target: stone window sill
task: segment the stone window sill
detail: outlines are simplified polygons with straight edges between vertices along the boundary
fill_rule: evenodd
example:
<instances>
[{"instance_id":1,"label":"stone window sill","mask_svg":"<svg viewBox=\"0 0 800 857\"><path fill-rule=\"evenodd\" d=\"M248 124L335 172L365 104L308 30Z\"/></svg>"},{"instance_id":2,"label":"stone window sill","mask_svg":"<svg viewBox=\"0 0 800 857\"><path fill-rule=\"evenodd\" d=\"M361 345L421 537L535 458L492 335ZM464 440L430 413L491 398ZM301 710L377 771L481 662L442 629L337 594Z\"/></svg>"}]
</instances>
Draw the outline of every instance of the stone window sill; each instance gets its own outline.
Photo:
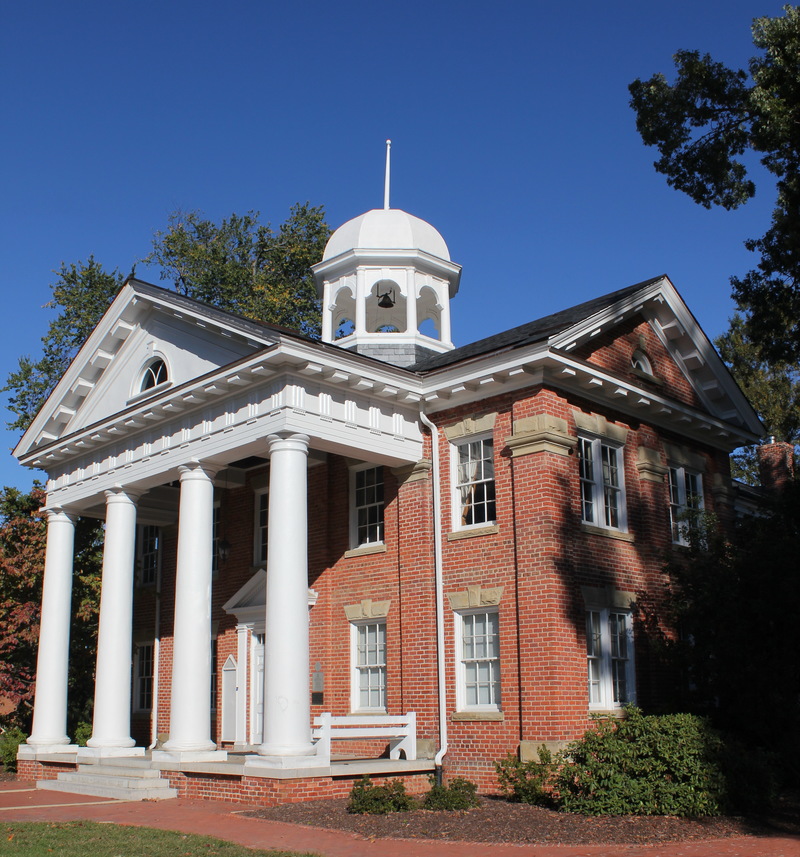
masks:
<instances>
[{"instance_id":1,"label":"stone window sill","mask_svg":"<svg viewBox=\"0 0 800 857\"><path fill-rule=\"evenodd\" d=\"M461 530L451 531L447 536L448 541L453 541L468 538L478 537L498 533L499 529L499 525L490 525L492 526L477 527Z\"/></svg>"},{"instance_id":2,"label":"stone window sill","mask_svg":"<svg viewBox=\"0 0 800 857\"><path fill-rule=\"evenodd\" d=\"M617 530L609 529L582 522L581 527L582 532L628 542L634 542L634 536L629 533Z\"/></svg>"},{"instance_id":3,"label":"stone window sill","mask_svg":"<svg viewBox=\"0 0 800 857\"><path fill-rule=\"evenodd\" d=\"M344 557L356 557L382 553L387 552L387 546L382 543L380 544L366 545L345 551Z\"/></svg>"},{"instance_id":4,"label":"stone window sill","mask_svg":"<svg viewBox=\"0 0 800 857\"><path fill-rule=\"evenodd\" d=\"M500 711L461 711L455 712L451 715L451 721L456 722L495 722L504 721L504 712Z\"/></svg>"}]
</instances>

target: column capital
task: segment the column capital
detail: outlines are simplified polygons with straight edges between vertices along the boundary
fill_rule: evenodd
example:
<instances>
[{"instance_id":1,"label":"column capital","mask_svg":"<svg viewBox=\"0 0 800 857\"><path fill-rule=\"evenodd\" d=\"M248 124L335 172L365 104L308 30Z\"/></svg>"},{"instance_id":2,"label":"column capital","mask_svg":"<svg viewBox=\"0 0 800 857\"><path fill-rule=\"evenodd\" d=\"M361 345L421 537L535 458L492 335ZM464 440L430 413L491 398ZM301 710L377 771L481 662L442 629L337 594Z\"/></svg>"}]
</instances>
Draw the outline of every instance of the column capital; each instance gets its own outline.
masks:
<instances>
[{"instance_id":1,"label":"column capital","mask_svg":"<svg viewBox=\"0 0 800 857\"><path fill-rule=\"evenodd\" d=\"M178 467L181 482L193 480L213 480L218 472L224 467L214 463L194 459Z\"/></svg>"},{"instance_id":2,"label":"column capital","mask_svg":"<svg viewBox=\"0 0 800 857\"><path fill-rule=\"evenodd\" d=\"M45 507L43 511L49 523L54 521L66 523L70 523L74 525L79 517L77 513L70 512L59 506L55 506L51 507Z\"/></svg>"},{"instance_id":3,"label":"column capital","mask_svg":"<svg viewBox=\"0 0 800 857\"><path fill-rule=\"evenodd\" d=\"M307 454L310 441L310 436L300 433L283 432L269 435L267 439L270 453L271 454L277 451L298 451Z\"/></svg>"},{"instance_id":4,"label":"column capital","mask_svg":"<svg viewBox=\"0 0 800 857\"><path fill-rule=\"evenodd\" d=\"M116 485L104 492L107 505L114 503L129 504L136 505L141 497L145 493L143 490L128 488L120 485Z\"/></svg>"}]
</instances>

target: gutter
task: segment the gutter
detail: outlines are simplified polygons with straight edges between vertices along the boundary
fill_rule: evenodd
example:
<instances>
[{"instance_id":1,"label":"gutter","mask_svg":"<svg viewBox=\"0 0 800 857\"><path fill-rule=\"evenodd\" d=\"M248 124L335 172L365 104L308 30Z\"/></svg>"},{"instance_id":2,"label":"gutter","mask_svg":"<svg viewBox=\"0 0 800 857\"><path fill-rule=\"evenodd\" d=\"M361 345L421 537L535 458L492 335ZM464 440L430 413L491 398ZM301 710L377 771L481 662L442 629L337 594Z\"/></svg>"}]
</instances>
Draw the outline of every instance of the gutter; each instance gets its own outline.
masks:
<instances>
[{"instance_id":1,"label":"gutter","mask_svg":"<svg viewBox=\"0 0 800 857\"><path fill-rule=\"evenodd\" d=\"M448 750L448 741L446 707L446 688L444 634L443 567L442 560L441 495L439 448L439 431L435 424L427 417L420 404L420 420L431 431L432 443L433 514L436 618L438 703L439 715L439 749L434 759L436 780L437 785L442 785L442 761Z\"/></svg>"}]
</instances>

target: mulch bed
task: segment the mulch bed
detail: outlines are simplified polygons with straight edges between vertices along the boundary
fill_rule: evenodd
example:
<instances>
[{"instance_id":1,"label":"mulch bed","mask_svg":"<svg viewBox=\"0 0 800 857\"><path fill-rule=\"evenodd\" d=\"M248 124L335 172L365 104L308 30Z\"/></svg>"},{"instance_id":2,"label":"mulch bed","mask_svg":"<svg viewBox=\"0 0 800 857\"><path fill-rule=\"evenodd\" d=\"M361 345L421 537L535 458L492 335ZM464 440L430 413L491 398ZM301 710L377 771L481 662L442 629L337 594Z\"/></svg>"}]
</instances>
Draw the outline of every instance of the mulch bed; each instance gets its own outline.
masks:
<instances>
[{"instance_id":1,"label":"mulch bed","mask_svg":"<svg viewBox=\"0 0 800 857\"><path fill-rule=\"evenodd\" d=\"M319 800L277 806L249 813L253 817L309 826L352 832L370 838L426 839L480 842L581 845L592 844L637 844L724 838L745 835L800 835L800 796L791 795L784 798L776 811L766 818L752 819L729 817L694 819L636 816L610 817L591 817L555 812L544 808L512 803L500 798L483 797L479 807L465 812L435 812L422 810L384 815L353 815L346 811L347 799Z\"/></svg>"}]
</instances>

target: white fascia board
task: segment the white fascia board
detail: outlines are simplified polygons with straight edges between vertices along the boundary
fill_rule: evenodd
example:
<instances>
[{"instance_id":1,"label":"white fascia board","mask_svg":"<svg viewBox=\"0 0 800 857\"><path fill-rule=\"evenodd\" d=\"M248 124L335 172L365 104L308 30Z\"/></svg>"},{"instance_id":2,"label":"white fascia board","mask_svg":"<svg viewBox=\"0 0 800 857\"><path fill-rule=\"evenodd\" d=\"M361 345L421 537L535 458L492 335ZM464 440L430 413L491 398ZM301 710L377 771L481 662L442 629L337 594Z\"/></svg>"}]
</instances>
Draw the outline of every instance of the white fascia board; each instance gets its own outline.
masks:
<instances>
[{"instance_id":1,"label":"white fascia board","mask_svg":"<svg viewBox=\"0 0 800 857\"><path fill-rule=\"evenodd\" d=\"M574 392L582 397L639 419L645 418L648 422L671 431L690 435L707 444L728 451L742 445L757 442L761 434L749 432L748 428L719 418L670 398L658 394L620 379L594 365L572 359L561 353L551 352L546 361L548 370L548 381L554 385ZM678 421L681 427L675 426Z\"/></svg>"},{"instance_id":2,"label":"white fascia board","mask_svg":"<svg viewBox=\"0 0 800 857\"><path fill-rule=\"evenodd\" d=\"M668 277L664 276L624 299L610 305L602 311L582 321L550 339L549 344L552 348L570 351L578 344L588 341L600 332L619 323L626 316L641 312L648 321L664 346L673 358L709 412L721 411L708 397L707 392L710 378L717 382L731 404L722 410L735 409L742 420L746 434L759 438L763 436L763 427L750 403L741 391L711 342ZM699 363L705 367L705 373L694 372L687 364L676 343L684 337L690 341ZM680 335L671 339L665 334L665 314L675 322Z\"/></svg>"},{"instance_id":3,"label":"white fascia board","mask_svg":"<svg viewBox=\"0 0 800 857\"><path fill-rule=\"evenodd\" d=\"M549 353L549 349L545 343L538 343L528 347L504 350L478 356L466 361L434 371L424 376L420 388L423 398L429 404L425 411L431 413L487 398L497 392L505 392L524 388L540 382L545 359Z\"/></svg>"},{"instance_id":4,"label":"white fascia board","mask_svg":"<svg viewBox=\"0 0 800 857\"><path fill-rule=\"evenodd\" d=\"M312 271L320 297L324 281L334 279L359 267L412 267L421 272L444 277L449 283L449 294L451 298L458 292L462 267L456 263L438 257L418 249L359 249L355 248L312 266Z\"/></svg>"},{"instance_id":5,"label":"white fascia board","mask_svg":"<svg viewBox=\"0 0 800 857\"><path fill-rule=\"evenodd\" d=\"M265 328L263 337L257 337L257 324L246 332L234 322L226 322L226 313L211 308L205 313L170 300L171 293L157 287L151 292L137 289L134 281L125 284L85 342L56 386L42 406L29 427L13 450L13 455L21 461L32 449L36 438L45 436L45 428L53 417L64 398L81 385L89 390L85 376L89 374L96 376L90 382L94 384L107 368L126 337L114 336L114 331L121 323L128 332L135 326L135 320L154 309L184 318L188 317L227 334L238 336L263 347L271 345L278 334ZM109 343L117 344L112 352ZM94 360L98 353L103 359Z\"/></svg>"},{"instance_id":6,"label":"white fascia board","mask_svg":"<svg viewBox=\"0 0 800 857\"><path fill-rule=\"evenodd\" d=\"M125 284L112 302L63 375L41 407L14 449L12 454L21 461L33 445L36 438L44 434L44 428L63 399L85 374L95 352L102 350L107 354L109 349L100 349L100 345L104 342L127 308L133 302L136 292L130 284Z\"/></svg>"}]
</instances>

